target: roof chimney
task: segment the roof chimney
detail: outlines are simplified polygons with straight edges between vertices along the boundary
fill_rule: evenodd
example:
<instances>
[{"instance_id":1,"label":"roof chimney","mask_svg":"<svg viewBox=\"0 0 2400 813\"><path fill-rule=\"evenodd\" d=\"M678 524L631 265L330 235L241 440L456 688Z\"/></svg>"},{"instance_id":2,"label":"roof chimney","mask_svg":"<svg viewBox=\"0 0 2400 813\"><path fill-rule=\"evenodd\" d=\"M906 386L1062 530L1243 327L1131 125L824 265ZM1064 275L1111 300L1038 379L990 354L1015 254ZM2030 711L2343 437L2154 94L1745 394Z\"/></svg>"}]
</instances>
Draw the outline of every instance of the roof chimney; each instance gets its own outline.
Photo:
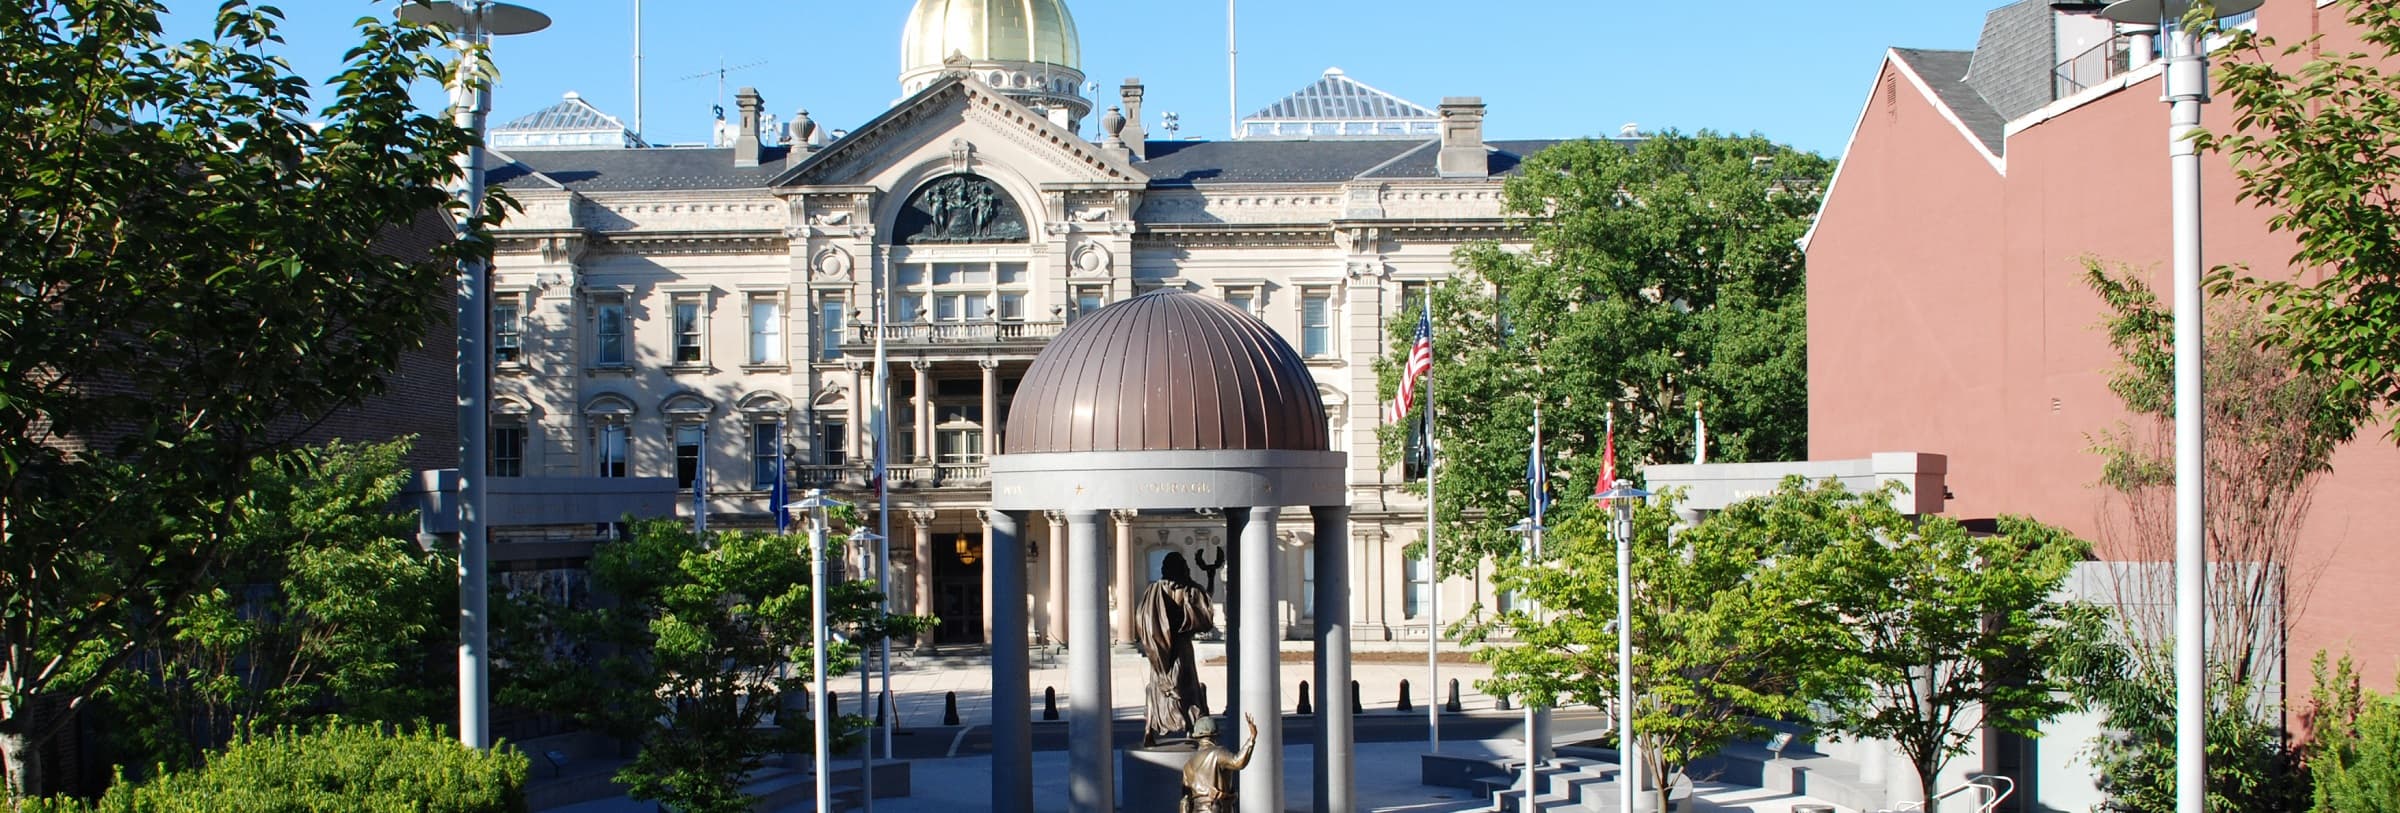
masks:
<instances>
[{"instance_id":1,"label":"roof chimney","mask_svg":"<svg viewBox=\"0 0 2400 813\"><path fill-rule=\"evenodd\" d=\"M734 163L736 167L755 167L760 165L761 141L759 133L764 100L754 87L743 87L736 93L736 102L739 113L734 144Z\"/></svg>"},{"instance_id":2,"label":"roof chimney","mask_svg":"<svg viewBox=\"0 0 2400 813\"><path fill-rule=\"evenodd\" d=\"M1486 108L1479 97L1447 97L1440 103L1440 151L1438 159L1439 175L1444 178L1484 178L1489 176L1489 161L1484 141L1484 120Z\"/></svg>"},{"instance_id":3,"label":"roof chimney","mask_svg":"<svg viewBox=\"0 0 2400 813\"><path fill-rule=\"evenodd\" d=\"M1146 131L1143 126L1143 100L1146 92L1145 87L1138 77L1128 77L1120 87L1123 117L1127 120L1120 135L1135 160L1146 160Z\"/></svg>"}]
</instances>

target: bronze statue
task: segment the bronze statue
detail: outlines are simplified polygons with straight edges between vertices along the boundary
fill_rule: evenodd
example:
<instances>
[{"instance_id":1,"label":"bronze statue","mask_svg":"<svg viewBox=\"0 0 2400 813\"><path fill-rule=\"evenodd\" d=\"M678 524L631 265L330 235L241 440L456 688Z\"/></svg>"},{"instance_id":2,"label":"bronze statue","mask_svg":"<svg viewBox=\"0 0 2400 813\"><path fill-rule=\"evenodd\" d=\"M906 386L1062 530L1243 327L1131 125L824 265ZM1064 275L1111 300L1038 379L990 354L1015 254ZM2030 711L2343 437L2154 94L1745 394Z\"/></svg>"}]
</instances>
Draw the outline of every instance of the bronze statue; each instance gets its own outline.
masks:
<instances>
[{"instance_id":1,"label":"bronze statue","mask_svg":"<svg viewBox=\"0 0 2400 813\"><path fill-rule=\"evenodd\" d=\"M1183 768L1184 793L1180 813L1231 813L1237 809L1238 774L1250 761L1258 736L1254 719L1245 714L1248 735L1238 755L1228 751L1213 741L1217 726L1213 718L1203 716L1192 724L1191 732L1198 748Z\"/></svg>"},{"instance_id":2,"label":"bronze statue","mask_svg":"<svg viewBox=\"0 0 2400 813\"><path fill-rule=\"evenodd\" d=\"M1162 564L1161 579L1146 588L1138 604L1135 620L1135 637L1151 668L1147 694L1146 721L1141 747L1154 747L1161 735L1190 731L1197 719L1205 719L1208 711L1200 702L1204 688L1198 678L1193 637L1214 629L1213 611L1207 594L1193 579L1181 552L1168 552Z\"/></svg>"}]
</instances>

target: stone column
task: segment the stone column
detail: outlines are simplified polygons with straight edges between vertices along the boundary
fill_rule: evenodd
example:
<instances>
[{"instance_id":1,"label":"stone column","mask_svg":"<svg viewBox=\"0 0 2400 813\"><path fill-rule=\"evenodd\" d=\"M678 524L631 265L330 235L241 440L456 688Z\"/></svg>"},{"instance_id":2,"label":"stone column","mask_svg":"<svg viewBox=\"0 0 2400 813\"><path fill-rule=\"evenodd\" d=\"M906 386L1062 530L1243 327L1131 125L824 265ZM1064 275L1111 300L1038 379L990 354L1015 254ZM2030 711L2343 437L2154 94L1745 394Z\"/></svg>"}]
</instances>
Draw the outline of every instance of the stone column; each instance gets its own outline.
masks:
<instances>
[{"instance_id":1,"label":"stone column","mask_svg":"<svg viewBox=\"0 0 2400 813\"><path fill-rule=\"evenodd\" d=\"M934 616L934 577L935 565L931 526L936 515L933 510L921 508L906 509L906 516L911 520L913 533L913 552L915 559L915 614L922 616ZM920 637L919 648L931 645L935 636L930 631Z\"/></svg>"},{"instance_id":2,"label":"stone column","mask_svg":"<svg viewBox=\"0 0 2400 813\"><path fill-rule=\"evenodd\" d=\"M1242 575L1247 566L1242 544L1251 516L1248 508L1229 508L1224 510L1227 532L1225 545L1226 561L1222 574L1224 614L1220 624L1225 640L1224 649L1228 662L1224 692L1216 697L1215 707L1223 720L1219 730L1220 746L1238 752L1244 731L1241 715L1244 703L1242 666L1246 661L1243 632Z\"/></svg>"},{"instance_id":3,"label":"stone column","mask_svg":"<svg viewBox=\"0 0 2400 813\"><path fill-rule=\"evenodd\" d=\"M1381 628L1388 634L1390 627L1390 593L1387 581L1389 573L1387 558L1389 534L1380 527L1370 532L1362 544L1365 549L1363 564L1367 574L1367 619L1369 623Z\"/></svg>"},{"instance_id":4,"label":"stone column","mask_svg":"<svg viewBox=\"0 0 2400 813\"><path fill-rule=\"evenodd\" d=\"M1114 530L1114 554L1111 601L1114 608L1114 641L1119 644L1131 644L1136 640L1134 628L1137 572L1132 547L1133 523L1139 512L1134 510L1117 510L1111 512Z\"/></svg>"},{"instance_id":5,"label":"stone column","mask_svg":"<svg viewBox=\"0 0 2400 813\"><path fill-rule=\"evenodd\" d=\"M982 398L982 422L984 429L984 450L987 457L1002 453L999 402L1000 387L997 373L999 362L987 359L979 362L982 374L981 388Z\"/></svg>"},{"instance_id":6,"label":"stone column","mask_svg":"<svg viewBox=\"0 0 2400 813\"><path fill-rule=\"evenodd\" d=\"M985 519L981 534L981 549L977 560L981 570L982 595L981 600L982 639L987 646L1002 641L994 635L995 607L1006 602L999 601L999 593L995 581L996 555L997 549L994 543L993 528L988 518L989 514L984 512Z\"/></svg>"},{"instance_id":7,"label":"stone column","mask_svg":"<svg viewBox=\"0 0 2400 813\"><path fill-rule=\"evenodd\" d=\"M1069 616L1067 554L1066 545L1065 514L1057 511L1044 512L1048 525L1048 586L1049 626L1047 634L1052 645L1064 645L1071 628Z\"/></svg>"},{"instance_id":8,"label":"stone column","mask_svg":"<svg viewBox=\"0 0 2400 813\"><path fill-rule=\"evenodd\" d=\"M1315 724L1312 810L1316 813L1342 813L1353 809L1353 736L1351 707L1350 547L1347 507L1312 507L1314 521L1315 605ZM1436 694L1428 693L1427 702L1440 702Z\"/></svg>"},{"instance_id":9,"label":"stone column","mask_svg":"<svg viewBox=\"0 0 2400 813\"><path fill-rule=\"evenodd\" d=\"M1275 533L1278 509L1274 507L1243 508L1250 516L1240 538L1240 662L1234 666L1241 673L1240 711L1256 718L1259 729L1256 750L1261 757L1240 773L1240 795L1244 810L1284 811L1279 653L1281 617L1277 611L1279 572ZM1231 728L1242 731L1241 718L1234 718Z\"/></svg>"},{"instance_id":10,"label":"stone column","mask_svg":"<svg viewBox=\"0 0 2400 813\"><path fill-rule=\"evenodd\" d=\"M1070 563L1071 605L1080 615L1070 627L1069 663L1070 809L1074 813L1109 813L1115 807L1113 749L1111 743L1112 702L1104 573L1107 553L1101 542L1101 517L1098 511L1080 510L1068 512L1068 552Z\"/></svg>"},{"instance_id":11,"label":"stone column","mask_svg":"<svg viewBox=\"0 0 2400 813\"><path fill-rule=\"evenodd\" d=\"M994 740L992 810L1019 813L1032 812L1030 652L1021 646L993 646L992 651L992 685L991 714ZM1023 515L989 510L983 513L991 542L985 560L995 563L993 588L1009 595L1024 595L1027 577L1022 539ZM1000 617L991 624L1003 640L1025 640L1029 622L1023 601L1003 601L996 604Z\"/></svg>"},{"instance_id":12,"label":"stone column","mask_svg":"<svg viewBox=\"0 0 2400 813\"><path fill-rule=\"evenodd\" d=\"M912 362L915 391L913 402L915 451L913 459L920 462L933 460L930 378L930 362L920 359Z\"/></svg>"},{"instance_id":13,"label":"stone column","mask_svg":"<svg viewBox=\"0 0 2400 813\"><path fill-rule=\"evenodd\" d=\"M845 461L871 460L873 450L867 434L869 430L864 417L872 403L871 395L864 383L866 379L861 363L853 361L844 364L849 374L851 394L849 399L848 418L842 441L845 445Z\"/></svg>"}]
</instances>

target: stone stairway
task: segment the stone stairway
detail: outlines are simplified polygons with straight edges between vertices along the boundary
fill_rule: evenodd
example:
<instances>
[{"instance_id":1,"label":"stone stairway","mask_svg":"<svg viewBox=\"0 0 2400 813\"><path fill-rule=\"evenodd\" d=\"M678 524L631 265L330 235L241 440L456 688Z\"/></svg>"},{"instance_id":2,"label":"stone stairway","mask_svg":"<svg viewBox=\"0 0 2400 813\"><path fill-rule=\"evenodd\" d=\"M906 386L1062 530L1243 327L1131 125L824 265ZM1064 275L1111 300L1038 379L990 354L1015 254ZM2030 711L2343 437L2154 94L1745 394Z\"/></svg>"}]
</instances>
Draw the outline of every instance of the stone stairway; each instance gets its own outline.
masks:
<instances>
[{"instance_id":1,"label":"stone stairway","mask_svg":"<svg viewBox=\"0 0 2400 813\"><path fill-rule=\"evenodd\" d=\"M1530 811L1615 811L1617 765L1582 757L1561 756L1535 769L1535 790ZM1510 760L1505 763L1510 775L1480 778L1476 781L1493 801L1495 809L1504 813L1521 813L1527 810L1522 776L1523 760Z\"/></svg>"}]
</instances>

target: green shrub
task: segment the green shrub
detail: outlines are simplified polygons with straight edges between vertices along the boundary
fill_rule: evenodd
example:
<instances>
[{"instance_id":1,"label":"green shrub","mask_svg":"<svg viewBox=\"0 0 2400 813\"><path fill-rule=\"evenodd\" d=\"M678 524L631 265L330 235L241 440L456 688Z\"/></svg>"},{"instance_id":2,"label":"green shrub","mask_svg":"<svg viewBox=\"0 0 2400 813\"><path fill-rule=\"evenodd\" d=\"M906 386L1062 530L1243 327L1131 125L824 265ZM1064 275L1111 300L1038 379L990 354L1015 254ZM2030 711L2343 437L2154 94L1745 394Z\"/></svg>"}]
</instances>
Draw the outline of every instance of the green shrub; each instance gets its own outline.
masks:
<instances>
[{"instance_id":1,"label":"green shrub","mask_svg":"<svg viewBox=\"0 0 2400 813\"><path fill-rule=\"evenodd\" d=\"M2330 670L2322 653L2313 664L2316 679L2311 720L2316 741L2310 746L2307 765L2314 776L2314 813L2387 813L2400 810L2400 690L2389 696L2361 691L2353 663L2346 657Z\"/></svg>"},{"instance_id":2,"label":"green shrub","mask_svg":"<svg viewBox=\"0 0 2400 813\"><path fill-rule=\"evenodd\" d=\"M307 734L288 729L242 735L225 751L212 755L200 770L170 773L143 784L120 783L95 803L63 799L32 799L21 813L489 813L524 813L528 761L521 753L504 746L485 753L466 748L435 727L391 733L370 725L334 723Z\"/></svg>"}]
</instances>

